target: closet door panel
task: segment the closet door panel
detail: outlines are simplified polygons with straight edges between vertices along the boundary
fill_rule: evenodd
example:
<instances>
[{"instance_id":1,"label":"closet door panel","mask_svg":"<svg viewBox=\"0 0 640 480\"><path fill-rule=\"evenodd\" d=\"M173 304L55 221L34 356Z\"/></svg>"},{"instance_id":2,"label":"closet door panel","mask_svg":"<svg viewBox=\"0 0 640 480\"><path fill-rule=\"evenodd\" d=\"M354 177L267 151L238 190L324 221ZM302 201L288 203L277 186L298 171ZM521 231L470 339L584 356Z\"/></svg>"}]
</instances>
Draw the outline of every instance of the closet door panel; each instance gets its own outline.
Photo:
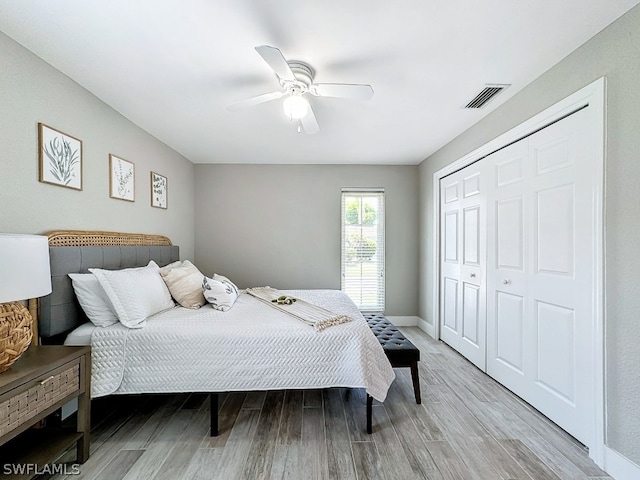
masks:
<instances>
[{"instance_id":1,"label":"closet door panel","mask_svg":"<svg viewBox=\"0 0 640 480\"><path fill-rule=\"evenodd\" d=\"M487 336L487 372L581 441L590 443L592 381L589 352L593 350L592 335L595 322L591 293L593 289L593 200L593 169L594 149L584 109L516 143L487 157L489 182L494 186L488 193L488 201Z\"/></svg>"},{"instance_id":2,"label":"closet door panel","mask_svg":"<svg viewBox=\"0 0 640 480\"><path fill-rule=\"evenodd\" d=\"M484 283L486 256L486 221L485 204L486 186L483 179L481 164L471 165L460 171L441 179L440 247L441 251L440 310L440 338L482 369L486 369L486 294Z\"/></svg>"},{"instance_id":3,"label":"closet door panel","mask_svg":"<svg viewBox=\"0 0 640 480\"><path fill-rule=\"evenodd\" d=\"M495 359L507 367L514 370L517 375L524 375L524 300L522 296L510 294L506 292L496 291L495 310L495 324L493 330L496 336L492 343L495 347Z\"/></svg>"},{"instance_id":4,"label":"closet door panel","mask_svg":"<svg viewBox=\"0 0 640 480\"><path fill-rule=\"evenodd\" d=\"M523 237L524 227L523 196L520 196L496 201L495 224L496 232L495 236L496 242L495 246L497 263L497 268L523 271L524 261Z\"/></svg>"}]
</instances>

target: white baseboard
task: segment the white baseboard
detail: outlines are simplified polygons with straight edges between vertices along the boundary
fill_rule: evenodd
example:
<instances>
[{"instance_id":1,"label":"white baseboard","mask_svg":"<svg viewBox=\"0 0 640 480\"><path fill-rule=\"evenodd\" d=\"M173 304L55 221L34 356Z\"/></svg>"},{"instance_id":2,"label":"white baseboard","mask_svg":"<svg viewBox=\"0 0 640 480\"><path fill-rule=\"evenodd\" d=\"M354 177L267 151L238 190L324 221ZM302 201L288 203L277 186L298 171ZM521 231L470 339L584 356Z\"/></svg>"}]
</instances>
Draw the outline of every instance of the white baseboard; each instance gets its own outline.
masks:
<instances>
[{"instance_id":1,"label":"white baseboard","mask_svg":"<svg viewBox=\"0 0 640 480\"><path fill-rule=\"evenodd\" d=\"M435 330L433 324L431 324L424 320L420 318L419 319L418 323L418 327L434 339L435 339Z\"/></svg>"},{"instance_id":2,"label":"white baseboard","mask_svg":"<svg viewBox=\"0 0 640 480\"><path fill-rule=\"evenodd\" d=\"M640 478L640 467L619 453L606 446L604 448L605 459L604 468L605 472L616 480L632 480Z\"/></svg>"},{"instance_id":3,"label":"white baseboard","mask_svg":"<svg viewBox=\"0 0 640 480\"><path fill-rule=\"evenodd\" d=\"M417 316L387 316L390 322L399 327L412 326L416 326L433 338L435 338L435 333L434 326L430 324L421 318Z\"/></svg>"},{"instance_id":4,"label":"white baseboard","mask_svg":"<svg viewBox=\"0 0 640 480\"><path fill-rule=\"evenodd\" d=\"M385 316L389 321L396 326L400 327L409 326L418 326L419 317L415 316Z\"/></svg>"}]
</instances>

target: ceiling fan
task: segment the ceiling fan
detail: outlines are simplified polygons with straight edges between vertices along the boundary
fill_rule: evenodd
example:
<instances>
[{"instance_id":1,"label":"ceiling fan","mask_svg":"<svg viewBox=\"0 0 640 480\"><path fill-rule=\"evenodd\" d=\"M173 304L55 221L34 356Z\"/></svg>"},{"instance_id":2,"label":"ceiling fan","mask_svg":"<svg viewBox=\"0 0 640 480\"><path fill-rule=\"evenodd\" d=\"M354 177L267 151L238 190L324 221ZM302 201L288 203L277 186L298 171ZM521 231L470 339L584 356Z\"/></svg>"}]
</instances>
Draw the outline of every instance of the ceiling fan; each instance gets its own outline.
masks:
<instances>
[{"instance_id":1,"label":"ceiling fan","mask_svg":"<svg viewBox=\"0 0 640 480\"><path fill-rule=\"evenodd\" d=\"M305 63L297 61L287 61L279 49L265 45L255 47L255 49L275 72L279 80L282 90L259 95L227 106L227 110L235 111L284 97L283 107L287 116L292 120L299 120L298 132L301 132L300 125L306 134L316 134L320 129L317 120L309 102L304 96L308 93L320 97L335 97L368 100L374 95L371 85L359 84L313 83L314 75L313 69Z\"/></svg>"}]
</instances>

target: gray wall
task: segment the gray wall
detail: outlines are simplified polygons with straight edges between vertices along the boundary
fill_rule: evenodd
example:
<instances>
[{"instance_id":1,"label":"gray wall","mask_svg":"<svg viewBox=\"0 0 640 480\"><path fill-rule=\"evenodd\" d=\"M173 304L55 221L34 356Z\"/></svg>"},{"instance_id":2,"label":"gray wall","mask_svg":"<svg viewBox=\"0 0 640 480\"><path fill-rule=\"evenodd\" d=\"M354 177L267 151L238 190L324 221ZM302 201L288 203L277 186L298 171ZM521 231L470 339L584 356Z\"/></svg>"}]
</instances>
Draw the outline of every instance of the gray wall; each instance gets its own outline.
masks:
<instances>
[{"instance_id":1,"label":"gray wall","mask_svg":"<svg viewBox=\"0 0 640 480\"><path fill-rule=\"evenodd\" d=\"M484 144L602 76L607 77L607 126L605 219L606 299L606 362L607 444L640 466L640 333L640 290L637 255L640 238L640 218L637 213L640 172L640 6L635 8L567 57L499 108L419 165L420 186L420 317L430 322L434 300L431 273L434 266L432 255L434 223L432 215L432 181L434 172Z\"/></svg>"},{"instance_id":2,"label":"gray wall","mask_svg":"<svg viewBox=\"0 0 640 480\"><path fill-rule=\"evenodd\" d=\"M241 287L267 285L277 288L340 288L340 203L342 187L384 187L386 219L386 311L388 315L417 315L418 245L418 187L417 166L296 165L197 165L195 169L196 181L196 215L195 256L197 265L207 274L218 273L228 276Z\"/></svg>"},{"instance_id":3,"label":"gray wall","mask_svg":"<svg viewBox=\"0 0 640 480\"><path fill-rule=\"evenodd\" d=\"M86 90L0 32L0 232L39 233L55 229L82 229L165 234L180 246L182 258L194 258L194 223L193 164L109 107ZM39 121L84 141L83 192L38 182L37 125ZM135 203L109 198L109 152L135 163ZM150 207L150 169L168 177L169 208L164 210Z\"/></svg>"}]
</instances>

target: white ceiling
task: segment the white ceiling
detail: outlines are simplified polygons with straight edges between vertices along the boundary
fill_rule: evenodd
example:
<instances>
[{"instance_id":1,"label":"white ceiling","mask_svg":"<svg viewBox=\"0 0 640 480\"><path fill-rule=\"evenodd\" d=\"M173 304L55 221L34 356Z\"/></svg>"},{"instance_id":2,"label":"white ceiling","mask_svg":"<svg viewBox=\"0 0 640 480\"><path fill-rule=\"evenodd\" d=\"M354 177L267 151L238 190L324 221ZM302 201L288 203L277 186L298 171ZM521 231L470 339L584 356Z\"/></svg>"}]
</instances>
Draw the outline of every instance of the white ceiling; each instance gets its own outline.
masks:
<instances>
[{"instance_id":1,"label":"white ceiling","mask_svg":"<svg viewBox=\"0 0 640 480\"><path fill-rule=\"evenodd\" d=\"M317 1L289 0L0 0L0 30L76 81L126 117L195 163L316 163L417 164L483 117L636 4L639 0L323 0ZM228 112L225 106L249 97L279 89L277 77L253 47L264 44L278 47L289 60L302 60L315 68L317 83L371 83L376 95L369 101L310 97L321 131L315 135L299 134L283 113L280 99L237 112ZM488 83L513 84L482 110L472 111L461 108Z\"/></svg>"}]
</instances>

